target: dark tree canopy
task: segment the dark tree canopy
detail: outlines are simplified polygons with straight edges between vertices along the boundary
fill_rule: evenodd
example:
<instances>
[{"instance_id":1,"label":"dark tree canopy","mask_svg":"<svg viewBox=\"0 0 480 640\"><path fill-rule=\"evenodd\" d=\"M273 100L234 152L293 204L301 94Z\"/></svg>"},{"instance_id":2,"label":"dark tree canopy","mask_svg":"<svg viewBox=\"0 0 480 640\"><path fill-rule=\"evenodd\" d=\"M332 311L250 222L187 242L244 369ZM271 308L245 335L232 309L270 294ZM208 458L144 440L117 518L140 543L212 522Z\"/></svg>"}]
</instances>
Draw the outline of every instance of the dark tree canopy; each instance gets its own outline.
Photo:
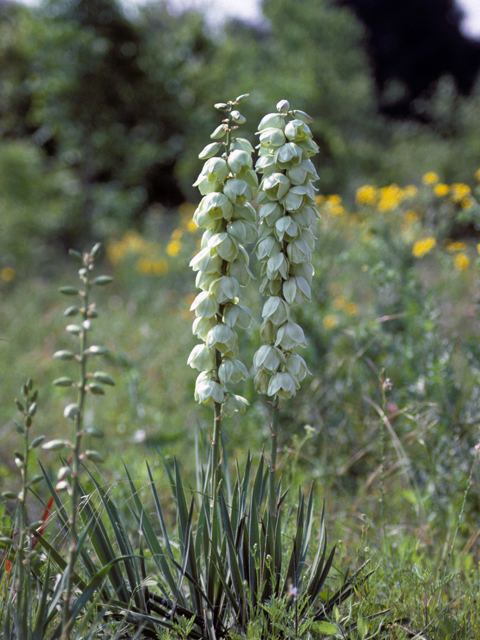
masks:
<instances>
[{"instance_id":1,"label":"dark tree canopy","mask_svg":"<svg viewBox=\"0 0 480 640\"><path fill-rule=\"evenodd\" d=\"M461 32L462 11L454 0L338 0L339 4L350 6L366 27L367 41L377 88L380 111L389 115L400 117L416 116L413 100L428 95L437 80L444 76L452 76L459 93L466 95L471 92L480 67L480 42L467 37ZM392 81L397 83L396 92L391 90Z\"/></svg>"}]
</instances>

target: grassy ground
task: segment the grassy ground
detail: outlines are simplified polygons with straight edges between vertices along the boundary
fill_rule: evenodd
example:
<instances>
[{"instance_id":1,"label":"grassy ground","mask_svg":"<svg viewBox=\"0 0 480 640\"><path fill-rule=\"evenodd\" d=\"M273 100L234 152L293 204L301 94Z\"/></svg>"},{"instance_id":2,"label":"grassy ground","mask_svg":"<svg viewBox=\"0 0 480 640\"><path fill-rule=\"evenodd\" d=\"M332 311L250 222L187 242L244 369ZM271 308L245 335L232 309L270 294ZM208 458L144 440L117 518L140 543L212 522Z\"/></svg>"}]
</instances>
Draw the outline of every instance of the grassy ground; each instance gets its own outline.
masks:
<instances>
[{"instance_id":1,"label":"grassy ground","mask_svg":"<svg viewBox=\"0 0 480 640\"><path fill-rule=\"evenodd\" d=\"M478 539L480 530L479 467L472 448L479 440L480 398L480 359L478 313L478 269L474 242L452 246L452 225L427 221L432 208L441 206L424 192L412 202L400 199L386 218L365 208L350 212L333 198L326 201L320 235L313 305L297 312L310 338L307 357L313 374L294 403L281 408L280 465L286 486L308 486L315 480L318 500L325 499L330 541L339 543L335 566L339 574L368 560L374 573L358 591L351 612L339 611L338 616L351 615L359 627L349 637L368 638L381 626L389 629L389 638L473 639L480 636L478 597L480 586ZM210 413L195 406L192 398L194 375L184 364L193 343L188 309L193 287L185 266L196 239L182 222L163 249L133 235L110 245L105 268L117 277L113 287L100 294L96 337L111 350L104 366L115 378L116 387L90 405L86 423L100 427L106 435L97 447L106 458L101 473L120 495L126 488L121 462L127 463L138 482L145 483L144 459L160 470L160 457L178 456L192 485L195 438L208 440ZM62 414L69 392L51 387L51 380L66 373L69 364L50 359L55 350L68 347L62 299L56 288L74 281L74 266L66 263L53 270L50 278L30 277L3 284L0 314L2 367L0 387L0 488L12 488L16 442L14 398L25 377L33 377L41 390L36 432L58 437L69 428ZM246 417L230 419L226 427L229 449L242 465L249 450L257 457L268 439L264 404L247 388L252 405ZM253 353L257 328L241 345L245 361ZM40 459L51 469L58 465L56 454L43 452ZM389 612L368 623L367 616L385 609ZM422 218L407 223L414 209ZM428 249L425 240L434 237L436 244Z\"/></svg>"}]
</instances>

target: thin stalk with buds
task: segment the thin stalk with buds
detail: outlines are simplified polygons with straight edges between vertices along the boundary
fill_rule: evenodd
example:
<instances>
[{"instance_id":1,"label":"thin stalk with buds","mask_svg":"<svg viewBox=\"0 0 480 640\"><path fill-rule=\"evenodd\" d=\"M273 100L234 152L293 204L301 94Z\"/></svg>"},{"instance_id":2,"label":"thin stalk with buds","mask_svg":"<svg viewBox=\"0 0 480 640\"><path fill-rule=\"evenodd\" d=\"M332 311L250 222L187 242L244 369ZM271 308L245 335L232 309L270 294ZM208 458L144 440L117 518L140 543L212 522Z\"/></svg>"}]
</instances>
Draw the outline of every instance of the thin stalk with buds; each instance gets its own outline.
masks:
<instances>
[{"instance_id":1,"label":"thin stalk with buds","mask_svg":"<svg viewBox=\"0 0 480 640\"><path fill-rule=\"evenodd\" d=\"M32 547L29 526L29 520L27 506L27 498L29 490L36 478L31 479L29 475L30 455L32 450L38 446L43 440L42 436L32 439L30 437L31 429L37 409L38 392L34 390L32 380L28 379L22 387L22 398L15 401L23 420L16 422L16 428L23 436L23 452L15 452L15 464L20 471L21 481L21 487L17 497L18 505L16 530L17 528L18 540L16 550L16 575L15 588L17 599L17 623L20 627L17 631L19 636L26 639L30 636L28 627L30 598L30 567Z\"/></svg>"},{"instance_id":2,"label":"thin stalk with buds","mask_svg":"<svg viewBox=\"0 0 480 640\"><path fill-rule=\"evenodd\" d=\"M101 245L97 244L88 252L82 254L71 252L81 263L78 273L80 284L79 288L67 286L59 289L64 295L77 297L78 303L65 309L65 317L79 317L78 324L67 324L66 331L78 340L78 351L62 350L54 354L55 359L77 362L78 368L78 378L76 382L70 377L61 377L54 381L54 386L78 389L76 402L68 404L64 410L64 416L73 422L73 441L63 440L53 440L43 445L44 450L58 450L65 447L71 450L68 463L60 468L57 477L56 491L67 491L70 498L70 510L68 518L68 532L69 544L66 569L64 575L64 593L62 619L62 640L69 640L74 622L72 615L73 577L78 551L78 516L80 504L80 486L79 479L82 462L86 460L97 462L103 460L97 451L83 448L84 437L88 434L84 424L85 406L88 394L101 395L105 394L104 385L114 385L113 381L109 375L101 371L89 372L88 367L90 358L103 355L108 351L103 347L91 344L89 338L92 328L92 322L98 315L95 302L90 298L94 287L108 284L112 279L108 276L94 276L95 261Z\"/></svg>"}]
</instances>

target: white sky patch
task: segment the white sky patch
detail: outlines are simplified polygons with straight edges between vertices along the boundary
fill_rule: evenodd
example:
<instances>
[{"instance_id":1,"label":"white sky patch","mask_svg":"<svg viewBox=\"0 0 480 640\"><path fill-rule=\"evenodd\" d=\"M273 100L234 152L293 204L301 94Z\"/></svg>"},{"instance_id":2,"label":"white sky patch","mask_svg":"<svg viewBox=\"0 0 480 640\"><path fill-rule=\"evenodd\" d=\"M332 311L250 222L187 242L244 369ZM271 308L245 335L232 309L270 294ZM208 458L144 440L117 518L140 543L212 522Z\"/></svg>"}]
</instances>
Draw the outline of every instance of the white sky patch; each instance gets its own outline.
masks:
<instances>
[{"instance_id":1,"label":"white sky patch","mask_svg":"<svg viewBox=\"0 0 480 640\"><path fill-rule=\"evenodd\" d=\"M262 16L260 8L260 4L258 0L169 0L169 4L177 9L188 8L195 8L206 14L209 20L213 23L218 24L229 18L237 18L241 20L252 21L256 21L260 20ZM130 2L138 2L138 0L130 0Z\"/></svg>"},{"instance_id":2,"label":"white sky patch","mask_svg":"<svg viewBox=\"0 0 480 640\"><path fill-rule=\"evenodd\" d=\"M169 0L169 4L177 9L194 7L206 14L209 21L213 24L217 25L221 23L227 18L235 17L243 20L252 21L258 21L261 17L260 3L259 0ZM457 0L457 2L463 10L465 14L462 29L465 34L471 37L480 38L480 0ZM148 0L122 0L125 7L134 9L138 4L143 4ZM18 0L29 5L35 5L39 4L40 0Z\"/></svg>"},{"instance_id":3,"label":"white sky patch","mask_svg":"<svg viewBox=\"0 0 480 640\"><path fill-rule=\"evenodd\" d=\"M260 0L167 0L167 4L177 11L184 9L194 8L205 14L209 22L217 25L229 18L236 18L248 21L257 21L261 19ZM138 5L147 4L149 0L120 0L126 9L135 9ZM42 0L16 0L19 2L27 5L34 6L39 5ZM154 0L150 0L154 5Z\"/></svg>"},{"instance_id":4,"label":"white sky patch","mask_svg":"<svg viewBox=\"0 0 480 640\"><path fill-rule=\"evenodd\" d=\"M469 36L479 38L480 36L480 0L456 0L465 13L462 29L465 34Z\"/></svg>"}]
</instances>

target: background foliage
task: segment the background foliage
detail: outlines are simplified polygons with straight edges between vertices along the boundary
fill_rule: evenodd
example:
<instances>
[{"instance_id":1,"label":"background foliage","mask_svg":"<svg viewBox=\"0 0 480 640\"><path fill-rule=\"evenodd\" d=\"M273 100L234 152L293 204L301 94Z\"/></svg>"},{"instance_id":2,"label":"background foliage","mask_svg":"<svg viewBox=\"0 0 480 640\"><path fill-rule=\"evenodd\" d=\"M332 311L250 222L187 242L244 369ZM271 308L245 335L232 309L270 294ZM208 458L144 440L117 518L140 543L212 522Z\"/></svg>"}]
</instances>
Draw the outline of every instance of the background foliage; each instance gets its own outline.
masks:
<instances>
[{"instance_id":1,"label":"background foliage","mask_svg":"<svg viewBox=\"0 0 480 640\"><path fill-rule=\"evenodd\" d=\"M196 156L217 118L209 103L251 91L245 110L252 138L260 114L271 109L279 98L287 97L314 116L314 134L321 148L319 164L322 219L319 232L313 305L297 313L310 342L306 357L313 374L293 406L284 407L281 419L280 460L286 483L303 484L319 479L318 495L325 498L332 539L339 540L338 566L358 566L366 557L378 560L374 579L359 591L360 603L352 615L363 617L389 607L392 637L467 638L479 635L478 609L480 505L474 447L480 439L480 363L478 311L479 168L478 86L468 95L460 94L451 70L443 70L408 102L408 118L393 118L384 105L405 94L396 77L389 77L379 97L368 19L361 22L346 4L315 0L264 0L265 21L257 25L232 22L214 30L198 12L176 13L161 3L146 4L131 12L114 0L44 0L36 8L0 3L0 438L0 482L2 490L15 485L11 452L17 448L12 399L28 374L34 376L40 389L37 432L60 438L65 425L58 394L49 383L63 372L49 356L65 344L63 308L54 288L65 283L66 247L82 248L93 239L105 241L105 268L115 276L114 287L105 295L97 329L111 351L107 363L117 388L85 415L87 426L102 426L106 438L95 446L106 458L103 477L123 495L129 494L118 458L127 462L136 481L143 482L143 458L179 455L194 487L191 459L196 440L208 439L208 416L192 404L194 374L184 364L193 342L190 332L193 283L186 267L199 239L191 219L195 197L191 185L200 168ZM268 434L265 405L247 388L252 405L245 419L233 418L226 431L230 449L243 461L248 451L260 452ZM249 362L258 339L256 327L240 349ZM40 454L48 470L56 468L55 457ZM12 505L7 503L0 515L8 523ZM32 519L40 516L38 506L30 505ZM250 300L258 313L260 300Z\"/></svg>"},{"instance_id":2,"label":"background foliage","mask_svg":"<svg viewBox=\"0 0 480 640\"><path fill-rule=\"evenodd\" d=\"M429 168L441 170L447 180L463 179L474 165L478 139L476 90L470 98L460 97L455 87L452 69L430 71L437 85L424 81L428 92L416 91L414 106L425 122L389 120L378 112L376 80L369 63L372 58L378 68L378 56L368 57L375 29L357 6L363 25L348 8L326 1L267 0L263 3L264 19L260 24L228 23L219 31L212 31L202 14L193 11L175 12L162 2L139 5L135 10L114 0L45 0L33 8L6 2L0 6L0 51L1 75L0 130L1 198L8 221L2 223L1 260L23 260L22 230L48 246L68 246L93 234L104 237L132 226L142 227L150 215L171 208L192 197L191 185L197 169L192 150L199 148L213 124L213 114L204 108L213 95L226 96L253 90L249 116L252 123L282 95L296 94L298 102L315 117L314 133L321 147L322 184L324 190L351 193L363 180L406 182ZM400 91L409 78L395 79L395 69L382 59L383 90ZM404 23L399 20L397 39L389 35L393 25L384 25L386 37L397 43ZM423 44L417 40L409 48L411 60ZM42 187L32 189L36 180Z\"/></svg>"}]
</instances>

